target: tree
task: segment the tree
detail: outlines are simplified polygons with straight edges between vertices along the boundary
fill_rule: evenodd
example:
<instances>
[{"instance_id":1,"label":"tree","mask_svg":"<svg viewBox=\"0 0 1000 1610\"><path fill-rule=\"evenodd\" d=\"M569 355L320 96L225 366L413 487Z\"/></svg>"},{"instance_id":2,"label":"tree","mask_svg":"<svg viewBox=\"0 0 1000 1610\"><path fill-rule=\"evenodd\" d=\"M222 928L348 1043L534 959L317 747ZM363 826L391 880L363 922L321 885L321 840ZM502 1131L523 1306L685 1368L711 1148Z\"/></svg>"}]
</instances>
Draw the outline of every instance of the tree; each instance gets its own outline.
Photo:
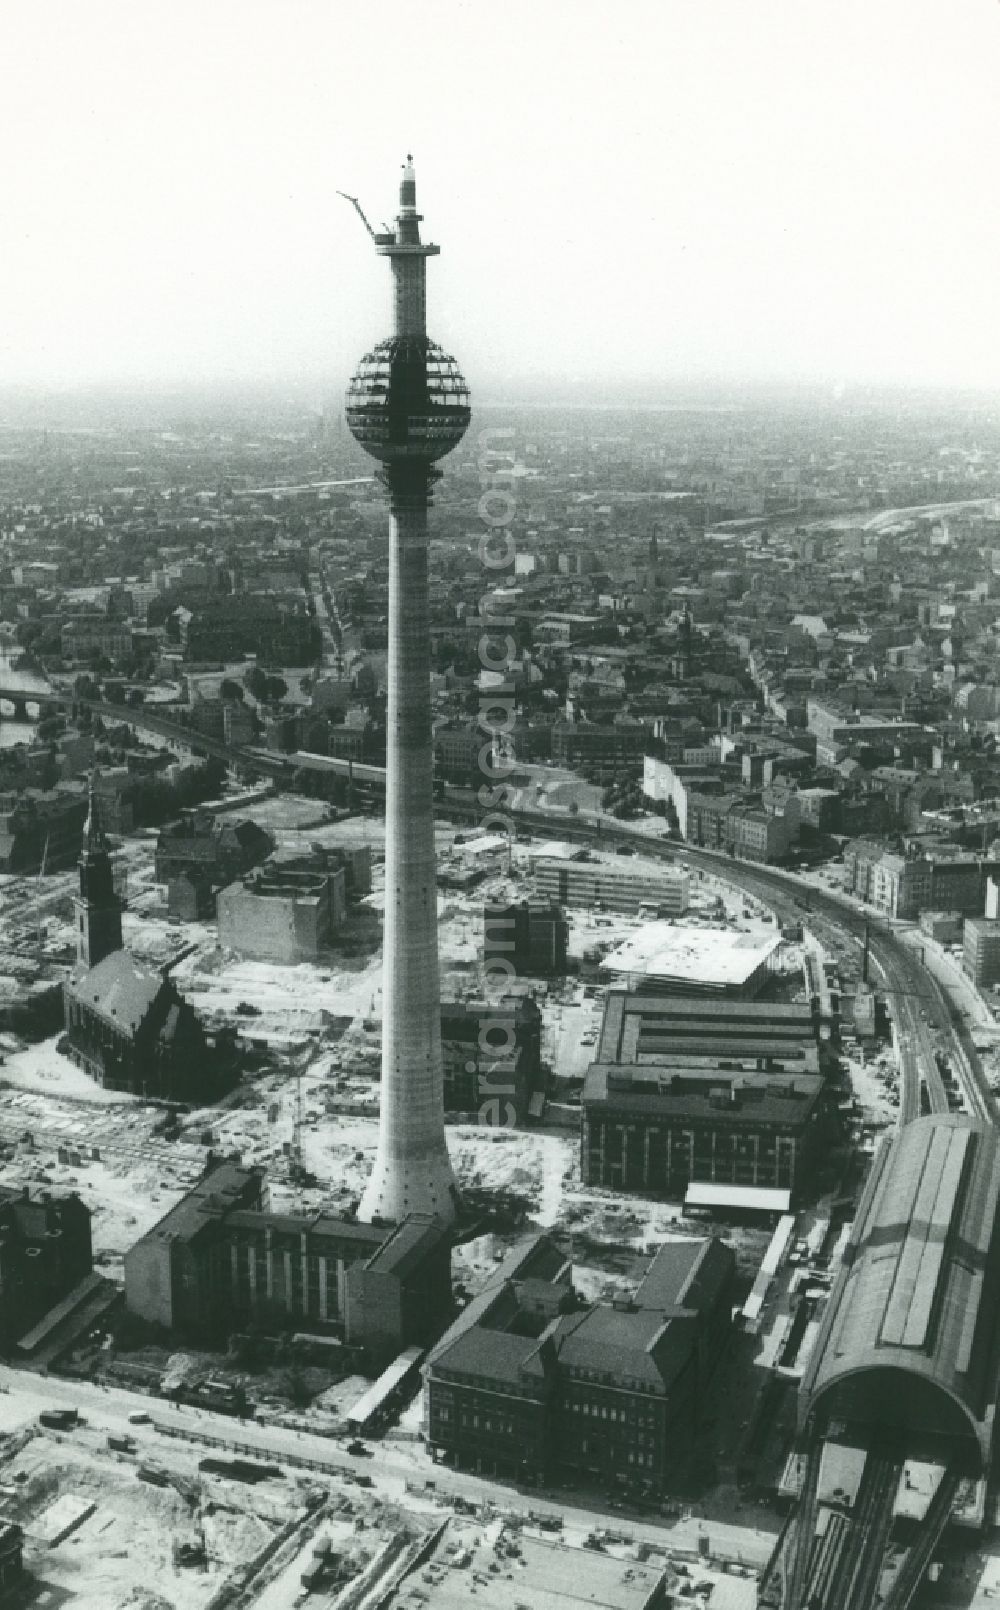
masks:
<instances>
[{"instance_id":1,"label":"tree","mask_svg":"<svg viewBox=\"0 0 1000 1610\"><path fill-rule=\"evenodd\" d=\"M279 675L270 675L265 678L266 686L266 698L268 702L279 702L285 698L288 692L288 686L285 680Z\"/></svg>"},{"instance_id":2,"label":"tree","mask_svg":"<svg viewBox=\"0 0 1000 1610\"><path fill-rule=\"evenodd\" d=\"M287 1371L285 1377L285 1390L294 1408L305 1409L311 1402L314 1394L311 1390L307 1379L300 1366L293 1364Z\"/></svg>"},{"instance_id":3,"label":"tree","mask_svg":"<svg viewBox=\"0 0 1000 1610\"><path fill-rule=\"evenodd\" d=\"M222 680L219 690L220 698L225 701L231 701L244 702L244 689L241 683L236 679L227 677Z\"/></svg>"},{"instance_id":4,"label":"tree","mask_svg":"<svg viewBox=\"0 0 1000 1610\"><path fill-rule=\"evenodd\" d=\"M269 679L264 671L258 665L252 665L244 677L244 685L256 701L262 702L266 700Z\"/></svg>"}]
</instances>

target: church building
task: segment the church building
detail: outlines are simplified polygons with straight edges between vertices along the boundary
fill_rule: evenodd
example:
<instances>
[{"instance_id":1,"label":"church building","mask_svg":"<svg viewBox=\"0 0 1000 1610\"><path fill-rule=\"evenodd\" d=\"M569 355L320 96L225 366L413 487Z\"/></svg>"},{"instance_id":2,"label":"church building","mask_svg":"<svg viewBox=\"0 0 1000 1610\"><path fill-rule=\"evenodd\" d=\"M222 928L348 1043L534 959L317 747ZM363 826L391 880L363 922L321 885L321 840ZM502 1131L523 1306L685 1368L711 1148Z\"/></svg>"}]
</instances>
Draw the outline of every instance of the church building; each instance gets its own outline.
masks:
<instances>
[{"instance_id":1,"label":"church building","mask_svg":"<svg viewBox=\"0 0 1000 1610\"><path fill-rule=\"evenodd\" d=\"M236 1081L237 1073L234 1039L230 1034L207 1035L198 1017L167 976L136 961L123 947L121 903L115 891L109 847L98 818L93 785L79 864L80 890L75 898L77 963L64 988L65 1038L60 1047L102 1087L149 1097L203 1104L215 1100Z\"/></svg>"}]
</instances>

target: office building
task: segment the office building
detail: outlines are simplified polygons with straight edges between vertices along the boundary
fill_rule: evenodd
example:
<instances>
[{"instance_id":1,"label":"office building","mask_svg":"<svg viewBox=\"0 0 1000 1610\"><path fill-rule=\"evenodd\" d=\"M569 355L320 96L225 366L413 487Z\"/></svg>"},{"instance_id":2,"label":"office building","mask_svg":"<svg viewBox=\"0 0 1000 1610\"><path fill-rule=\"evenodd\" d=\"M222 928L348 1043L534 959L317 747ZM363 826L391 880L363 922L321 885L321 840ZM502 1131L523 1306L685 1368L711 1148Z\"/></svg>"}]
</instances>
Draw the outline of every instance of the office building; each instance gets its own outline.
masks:
<instances>
[{"instance_id":1,"label":"office building","mask_svg":"<svg viewBox=\"0 0 1000 1610\"><path fill-rule=\"evenodd\" d=\"M634 1291L611 1304L586 1304L573 1289L571 1264L550 1237L540 1233L513 1251L431 1351L425 1369L426 1438L436 1459L481 1474L539 1483L579 1475L632 1494L658 1495L689 1449L698 1410L730 1332L735 1273L734 1254L718 1240L677 1242L662 1247Z\"/></svg>"},{"instance_id":2,"label":"office building","mask_svg":"<svg viewBox=\"0 0 1000 1610\"><path fill-rule=\"evenodd\" d=\"M649 906L663 917L681 916L687 909L689 898L689 876L684 870L652 872L647 869L637 870L627 864L536 855L531 859L531 868L536 894L551 903L636 913L642 906Z\"/></svg>"},{"instance_id":3,"label":"office building","mask_svg":"<svg viewBox=\"0 0 1000 1610\"><path fill-rule=\"evenodd\" d=\"M512 970L508 976L553 978L565 976L567 967L568 925L562 909L557 903L523 902L512 905L485 904L483 911L483 961L487 972L495 959L505 972L504 963Z\"/></svg>"},{"instance_id":4,"label":"office building","mask_svg":"<svg viewBox=\"0 0 1000 1610\"><path fill-rule=\"evenodd\" d=\"M92 1272L91 1213L76 1194L56 1195L46 1191L32 1193L28 1187L17 1189L0 1186L0 1343L10 1343L30 1330L35 1323Z\"/></svg>"},{"instance_id":5,"label":"office building","mask_svg":"<svg viewBox=\"0 0 1000 1610\"><path fill-rule=\"evenodd\" d=\"M963 968L978 989L992 988L1000 982L1000 919L970 918L965 921L963 937Z\"/></svg>"},{"instance_id":6,"label":"office building","mask_svg":"<svg viewBox=\"0 0 1000 1610\"><path fill-rule=\"evenodd\" d=\"M532 997L513 995L494 1000L446 1002L440 1007L446 1111L489 1124L520 1125L527 1121L531 1099L540 1082L541 1014Z\"/></svg>"}]
</instances>

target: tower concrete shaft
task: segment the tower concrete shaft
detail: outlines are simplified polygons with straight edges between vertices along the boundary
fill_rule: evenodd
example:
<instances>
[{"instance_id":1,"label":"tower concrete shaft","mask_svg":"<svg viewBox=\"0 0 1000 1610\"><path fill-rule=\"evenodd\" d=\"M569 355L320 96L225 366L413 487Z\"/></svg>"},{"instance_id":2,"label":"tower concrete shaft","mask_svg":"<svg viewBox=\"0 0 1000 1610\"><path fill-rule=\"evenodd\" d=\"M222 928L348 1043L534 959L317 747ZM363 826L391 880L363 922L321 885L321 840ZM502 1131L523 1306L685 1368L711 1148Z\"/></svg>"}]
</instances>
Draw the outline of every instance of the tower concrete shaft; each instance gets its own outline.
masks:
<instances>
[{"instance_id":1,"label":"tower concrete shaft","mask_svg":"<svg viewBox=\"0 0 1000 1610\"><path fill-rule=\"evenodd\" d=\"M378 1150L359 1210L361 1219L397 1222L417 1211L450 1223L457 1210L457 1190L445 1140L434 838L428 575L428 513L432 484L439 476L432 462L457 443L468 424L467 394L454 362L427 340L425 312L426 258L439 248L420 244L412 166L405 167L395 233L375 236L377 252L390 258L394 281L395 337L365 359L348 395L348 423L360 442L386 465L381 477L390 499L385 888L383 958L383 1037Z\"/></svg>"},{"instance_id":2,"label":"tower concrete shaft","mask_svg":"<svg viewBox=\"0 0 1000 1610\"><path fill-rule=\"evenodd\" d=\"M434 838L429 633L427 513L429 478L415 468L387 472L391 498L389 597L385 887L383 954L383 1033L379 1142L374 1168L362 1198L359 1216L396 1221L417 1210L450 1222L456 1209L456 1187L445 1140L440 1022L436 872Z\"/></svg>"}]
</instances>

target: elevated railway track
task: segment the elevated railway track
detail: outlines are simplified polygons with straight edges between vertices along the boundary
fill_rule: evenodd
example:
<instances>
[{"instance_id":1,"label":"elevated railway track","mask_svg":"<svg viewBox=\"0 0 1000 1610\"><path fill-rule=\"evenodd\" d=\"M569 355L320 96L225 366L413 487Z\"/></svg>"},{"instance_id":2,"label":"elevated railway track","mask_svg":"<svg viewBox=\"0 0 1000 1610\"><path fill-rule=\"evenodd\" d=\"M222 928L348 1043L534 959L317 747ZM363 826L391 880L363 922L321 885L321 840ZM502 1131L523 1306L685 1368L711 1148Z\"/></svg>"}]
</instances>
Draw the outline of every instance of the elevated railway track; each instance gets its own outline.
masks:
<instances>
[{"instance_id":1,"label":"elevated railway track","mask_svg":"<svg viewBox=\"0 0 1000 1610\"><path fill-rule=\"evenodd\" d=\"M600 848L622 842L656 859L701 870L733 884L771 908L782 923L806 920L824 946L845 959L852 945L860 952L866 944L876 976L874 987L888 999L895 1026L901 1071L900 1124L908 1123L925 1111L944 1114L950 1110L947 1091L934 1051L946 1049L955 1067L965 1107L971 1116L997 1122L997 1109L972 1042L938 982L890 927L874 927L871 917L844 900L808 885L791 873L764 867L674 840L658 839L628 824L579 817L554 820L550 813L513 809L508 812L516 825ZM438 811L476 820L483 814L478 805L458 800L447 789Z\"/></svg>"},{"instance_id":2,"label":"elevated railway track","mask_svg":"<svg viewBox=\"0 0 1000 1610\"><path fill-rule=\"evenodd\" d=\"M820 1497L819 1480L825 1445L819 1436L809 1445L797 1508L782 1531L759 1583L758 1603L762 1610L871 1610L909 1610L949 1520L962 1477L961 1465L953 1460L941 1469L937 1487L920 1521L901 1518L897 1502L905 1466L905 1448L900 1445L869 1449L858 1489L849 1502L843 1495Z\"/></svg>"}]
</instances>

